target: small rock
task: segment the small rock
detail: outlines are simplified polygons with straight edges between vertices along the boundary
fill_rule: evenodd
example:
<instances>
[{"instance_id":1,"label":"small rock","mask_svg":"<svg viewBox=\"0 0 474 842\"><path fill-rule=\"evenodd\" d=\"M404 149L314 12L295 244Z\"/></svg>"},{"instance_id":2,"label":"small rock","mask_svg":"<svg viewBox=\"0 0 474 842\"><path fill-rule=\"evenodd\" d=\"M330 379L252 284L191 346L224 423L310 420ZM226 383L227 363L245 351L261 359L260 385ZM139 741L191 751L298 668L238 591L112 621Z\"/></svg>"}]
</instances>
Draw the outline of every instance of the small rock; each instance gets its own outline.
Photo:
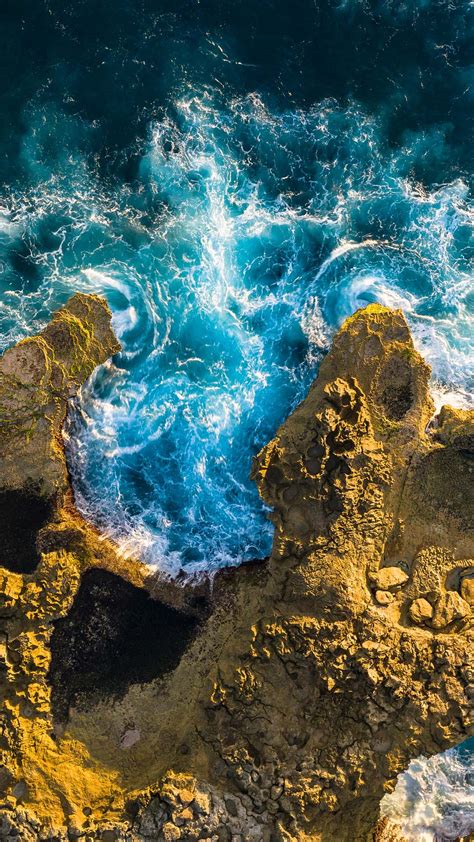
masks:
<instances>
[{"instance_id":1,"label":"small rock","mask_svg":"<svg viewBox=\"0 0 474 842\"><path fill-rule=\"evenodd\" d=\"M200 792L196 792L194 798L193 807L194 811L198 814L203 814L208 815L211 808L210 797L205 793Z\"/></svg>"},{"instance_id":2,"label":"small rock","mask_svg":"<svg viewBox=\"0 0 474 842\"><path fill-rule=\"evenodd\" d=\"M461 583L460 588L461 597L472 607L474 607L474 574L469 574L461 579Z\"/></svg>"},{"instance_id":3,"label":"small rock","mask_svg":"<svg viewBox=\"0 0 474 842\"><path fill-rule=\"evenodd\" d=\"M381 679L379 674L376 669L372 668L374 667L369 667L367 670L367 675L369 679L373 684L377 684L379 683Z\"/></svg>"},{"instance_id":4,"label":"small rock","mask_svg":"<svg viewBox=\"0 0 474 842\"><path fill-rule=\"evenodd\" d=\"M434 611L433 607L425 598L418 598L412 602L409 608L409 615L412 621L418 624L424 623L432 619Z\"/></svg>"},{"instance_id":5,"label":"small rock","mask_svg":"<svg viewBox=\"0 0 474 842\"><path fill-rule=\"evenodd\" d=\"M394 597L393 594L388 591L380 590L375 591L375 598L378 603L383 606L386 606L393 602Z\"/></svg>"},{"instance_id":6,"label":"small rock","mask_svg":"<svg viewBox=\"0 0 474 842\"><path fill-rule=\"evenodd\" d=\"M193 814L191 810L188 806L187 808L183 809L179 814L179 818L182 823L193 820Z\"/></svg>"},{"instance_id":7,"label":"small rock","mask_svg":"<svg viewBox=\"0 0 474 842\"><path fill-rule=\"evenodd\" d=\"M102 842L116 842L117 838L117 835L115 831L111 830L104 830L102 833L101 838Z\"/></svg>"},{"instance_id":8,"label":"small rock","mask_svg":"<svg viewBox=\"0 0 474 842\"><path fill-rule=\"evenodd\" d=\"M444 627L457 620L462 619L470 614L470 608L467 602L456 592L449 591L445 594L441 595L436 604L432 623L433 627L438 629Z\"/></svg>"},{"instance_id":9,"label":"small rock","mask_svg":"<svg viewBox=\"0 0 474 842\"><path fill-rule=\"evenodd\" d=\"M378 590L390 590L402 586L408 580L408 576L401 568L393 566L382 568L370 577L372 582Z\"/></svg>"},{"instance_id":10,"label":"small rock","mask_svg":"<svg viewBox=\"0 0 474 842\"><path fill-rule=\"evenodd\" d=\"M140 731L136 728L132 728L127 730L121 735L119 745L122 750L126 750L132 747L135 743L139 741L141 737Z\"/></svg>"},{"instance_id":11,"label":"small rock","mask_svg":"<svg viewBox=\"0 0 474 842\"><path fill-rule=\"evenodd\" d=\"M230 799L231 798L226 798L225 801L225 805L226 809L230 816L236 817L238 814L237 806L234 800Z\"/></svg>"},{"instance_id":12,"label":"small rock","mask_svg":"<svg viewBox=\"0 0 474 842\"><path fill-rule=\"evenodd\" d=\"M172 822L168 822L162 826L162 832L165 842L175 842L175 840L179 840L181 837L181 833L179 829Z\"/></svg>"},{"instance_id":13,"label":"small rock","mask_svg":"<svg viewBox=\"0 0 474 842\"><path fill-rule=\"evenodd\" d=\"M179 799L183 805L187 806L194 801L194 794L191 790L187 789L181 789L178 794Z\"/></svg>"}]
</instances>

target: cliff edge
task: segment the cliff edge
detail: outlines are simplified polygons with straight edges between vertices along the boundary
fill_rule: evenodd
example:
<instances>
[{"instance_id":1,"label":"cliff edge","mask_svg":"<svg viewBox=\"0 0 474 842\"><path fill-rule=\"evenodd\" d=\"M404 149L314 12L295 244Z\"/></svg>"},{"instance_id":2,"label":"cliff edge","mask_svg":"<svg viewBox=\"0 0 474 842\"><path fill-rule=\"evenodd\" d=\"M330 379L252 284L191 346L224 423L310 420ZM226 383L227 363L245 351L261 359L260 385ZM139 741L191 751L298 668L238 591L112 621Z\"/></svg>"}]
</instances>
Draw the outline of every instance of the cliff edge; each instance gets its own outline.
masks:
<instances>
[{"instance_id":1,"label":"cliff edge","mask_svg":"<svg viewBox=\"0 0 474 842\"><path fill-rule=\"evenodd\" d=\"M297 840L376 840L380 800L414 756L435 754L473 734L474 574L473 497L474 413L444 407L435 419L428 386L429 369L415 349L403 314L374 304L350 317L340 329L309 393L254 461L252 474L275 523L275 537L270 560L219 573L211 587L160 582L137 560L126 560L75 511L60 434L68 400L97 365L118 350L106 304L94 296L74 296L41 335L18 344L0 359L0 676L3 705L0 828L1 839L130 842L206 839L222 842Z\"/></svg>"}]
</instances>

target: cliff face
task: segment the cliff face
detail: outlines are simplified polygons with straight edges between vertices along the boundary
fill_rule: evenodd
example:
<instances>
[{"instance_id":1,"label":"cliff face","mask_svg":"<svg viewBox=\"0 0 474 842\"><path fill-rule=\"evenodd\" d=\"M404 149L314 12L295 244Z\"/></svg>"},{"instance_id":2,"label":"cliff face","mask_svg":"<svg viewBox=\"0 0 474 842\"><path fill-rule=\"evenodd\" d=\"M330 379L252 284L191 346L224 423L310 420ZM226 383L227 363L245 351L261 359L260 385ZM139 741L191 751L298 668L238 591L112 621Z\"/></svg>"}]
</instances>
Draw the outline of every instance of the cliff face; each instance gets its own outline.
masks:
<instances>
[{"instance_id":1,"label":"cliff face","mask_svg":"<svg viewBox=\"0 0 474 842\"><path fill-rule=\"evenodd\" d=\"M125 561L74 512L59 434L68 394L117 347L109 328L109 315L99 299L82 296L73 299L41 336L9 350L0 363L1 499L34 500L39 510L29 528L30 553L20 553L21 541L9 541L8 523L2 519L0 549L10 547L3 560L0 618L3 647L2 693L4 697L2 839L19 832L22 839L185 840L363 840L373 838L380 800L413 756L441 751L473 733L472 698L474 554L472 490L474 415L445 407L433 422L427 367L414 348L403 314L373 305L345 321L307 397L254 461L253 474L262 496L272 509L276 535L270 561L220 573L209 596L205 589L157 582L139 562Z\"/></svg>"}]
</instances>

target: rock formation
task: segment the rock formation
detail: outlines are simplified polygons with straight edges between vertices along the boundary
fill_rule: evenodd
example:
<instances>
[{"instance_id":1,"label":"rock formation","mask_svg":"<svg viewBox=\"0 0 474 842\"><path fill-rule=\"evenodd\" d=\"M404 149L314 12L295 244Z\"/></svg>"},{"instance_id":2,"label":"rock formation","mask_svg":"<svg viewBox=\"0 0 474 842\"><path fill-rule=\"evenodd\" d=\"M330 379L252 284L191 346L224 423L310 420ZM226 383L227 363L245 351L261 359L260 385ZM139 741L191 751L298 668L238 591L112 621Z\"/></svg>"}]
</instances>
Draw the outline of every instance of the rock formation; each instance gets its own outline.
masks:
<instances>
[{"instance_id":1,"label":"rock formation","mask_svg":"<svg viewBox=\"0 0 474 842\"><path fill-rule=\"evenodd\" d=\"M218 574L211 588L158 582L139 561L125 560L74 509L60 433L67 401L93 369L118 349L105 303L92 296L75 296L39 337L23 341L0 360L0 615L3 699L0 839L38 840L198 840L238 841L317 840L328 842L396 838L396 830L376 826L380 800L415 755L436 753L463 740L473 732L473 494L474 415L445 407L435 420L428 387L429 369L415 349L402 313L372 305L345 321L307 396L255 460L252 473L276 527L271 559Z\"/></svg>"}]
</instances>

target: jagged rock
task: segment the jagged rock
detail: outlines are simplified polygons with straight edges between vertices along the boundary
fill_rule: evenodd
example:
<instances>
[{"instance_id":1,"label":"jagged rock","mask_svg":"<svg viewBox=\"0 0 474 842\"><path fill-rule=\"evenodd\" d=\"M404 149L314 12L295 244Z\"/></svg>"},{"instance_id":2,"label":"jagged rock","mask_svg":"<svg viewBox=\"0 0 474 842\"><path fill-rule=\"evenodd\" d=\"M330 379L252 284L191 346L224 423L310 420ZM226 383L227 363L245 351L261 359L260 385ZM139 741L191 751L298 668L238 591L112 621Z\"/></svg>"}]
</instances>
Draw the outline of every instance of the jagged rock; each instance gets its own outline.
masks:
<instances>
[{"instance_id":1,"label":"jagged rock","mask_svg":"<svg viewBox=\"0 0 474 842\"><path fill-rule=\"evenodd\" d=\"M435 606L432 622L433 627L437 629L443 628L455 621L465 619L470 613L470 608L467 602L455 591L450 591L440 596Z\"/></svg>"},{"instance_id":2,"label":"jagged rock","mask_svg":"<svg viewBox=\"0 0 474 842\"><path fill-rule=\"evenodd\" d=\"M81 297L68 315L58 316L42 335L8 352L0 363L0 405L14 421L0 427L0 492L38 497L49 505L35 509L27 537L37 556L30 569L14 564L21 542L12 543L0 577L0 632L5 635L7 654L2 690L3 805L0 821L27 842L39 839L66 841L71 828L81 829L85 839L101 839L104 830L116 833L117 842L162 842L166 838L270 841L315 839L321 842L366 842L373 834L381 798L416 754L430 755L464 740L473 731L470 684L474 634L467 618L436 629L427 623L422 630L405 622L411 605L429 595L439 615L453 608L452 590L474 555L471 492L473 414L448 409L428 428L434 408L428 392L429 369L415 350L403 314L373 304L344 322L307 396L256 458L252 474L276 524L270 561L223 572L214 579L210 608L198 614L201 623L164 673L130 672L119 688L94 682L92 693L77 693L64 721L53 720L51 642L54 627L73 629L75 658L88 665L97 636L78 607L91 567L112 573L110 594L103 593L110 641L122 626L113 606L122 587L115 578L173 600L172 585L163 586L136 560L126 561L75 513L59 434L68 395L116 345L110 334L110 315L103 301ZM181 607L191 610L195 590L179 585ZM387 612L374 603L373 591L394 596ZM408 573L384 565L386 559L403 559ZM21 780L27 787L20 805L12 795ZM18 498L3 497L4 511L13 512ZM137 641L137 664L142 656L150 640ZM4 520L0 519L0 549L6 545ZM455 613L468 604L455 593ZM141 734L139 740L122 740L130 732ZM35 447L22 433L32 431Z\"/></svg>"},{"instance_id":3,"label":"jagged rock","mask_svg":"<svg viewBox=\"0 0 474 842\"><path fill-rule=\"evenodd\" d=\"M0 489L19 492L32 488L43 498L50 498L68 489L68 479L64 453L60 440L61 428L65 418L67 402L97 366L119 350L120 346L111 329L109 307L99 296L76 294L54 316L51 322L40 335L28 338L6 351L0 361L0 412L1 424L0 447Z\"/></svg>"},{"instance_id":4,"label":"jagged rock","mask_svg":"<svg viewBox=\"0 0 474 842\"><path fill-rule=\"evenodd\" d=\"M381 590L391 590L402 586L408 581L408 576L400 567L385 567L370 576L371 581L375 587Z\"/></svg>"},{"instance_id":5,"label":"jagged rock","mask_svg":"<svg viewBox=\"0 0 474 842\"><path fill-rule=\"evenodd\" d=\"M425 598L419 598L410 603L409 612L410 617L415 623L422 624L432 619L434 611L433 607Z\"/></svg>"},{"instance_id":6,"label":"jagged rock","mask_svg":"<svg viewBox=\"0 0 474 842\"><path fill-rule=\"evenodd\" d=\"M461 596L472 609L474 606L474 573L466 576L461 579L460 588L460 592Z\"/></svg>"},{"instance_id":7,"label":"jagged rock","mask_svg":"<svg viewBox=\"0 0 474 842\"><path fill-rule=\"evenodd\" d=\"M378 824L373 835L373 842L407 842L398 826L384 817Z\"/></svg>"},{"instance_id":8,"label":"jagged rock","mask_svg":"<svg viewBox=\"0 0 474 842\"><path fill-rule=\"evenodd\" d=\"M173 841L181 839L181 831L172 822L168 822L162 827L162 831L163 839L167 842L175 842Z\"/></svg>"}]
</instances>

